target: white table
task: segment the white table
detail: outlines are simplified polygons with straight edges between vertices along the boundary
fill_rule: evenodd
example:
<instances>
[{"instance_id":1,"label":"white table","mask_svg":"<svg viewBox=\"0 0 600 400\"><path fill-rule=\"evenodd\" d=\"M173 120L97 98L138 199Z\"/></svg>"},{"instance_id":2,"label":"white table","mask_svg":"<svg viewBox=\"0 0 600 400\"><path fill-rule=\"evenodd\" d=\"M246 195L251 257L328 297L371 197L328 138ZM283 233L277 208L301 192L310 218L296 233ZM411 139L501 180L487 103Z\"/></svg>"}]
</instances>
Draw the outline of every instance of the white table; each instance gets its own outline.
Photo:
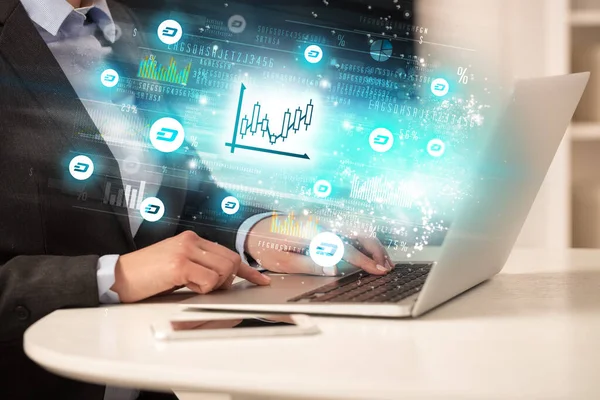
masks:
<instances>
[{"instance_id":1,"label":"white table","mask_svg":"<svg viewBox=\"0 0 600 400\"><path fill-rule=\"evenodd\" d=\"M600 393L600 251L575 250L558 253L516 250L500 275L416 320L390 320L335 318L316 318L323 333L319 336L259 339L233 339L160 344L152 338L149 325L152 320L170 315L178 306L171 304L151 304L57 311L34 324L25 334L25 350L33 360L58 374L97 383L161 390L173 388L182 399L202 398L196 392L228 393L254 399L304 398L309 399L516 399L599 399Z\"/></svg>"}]
</instances>

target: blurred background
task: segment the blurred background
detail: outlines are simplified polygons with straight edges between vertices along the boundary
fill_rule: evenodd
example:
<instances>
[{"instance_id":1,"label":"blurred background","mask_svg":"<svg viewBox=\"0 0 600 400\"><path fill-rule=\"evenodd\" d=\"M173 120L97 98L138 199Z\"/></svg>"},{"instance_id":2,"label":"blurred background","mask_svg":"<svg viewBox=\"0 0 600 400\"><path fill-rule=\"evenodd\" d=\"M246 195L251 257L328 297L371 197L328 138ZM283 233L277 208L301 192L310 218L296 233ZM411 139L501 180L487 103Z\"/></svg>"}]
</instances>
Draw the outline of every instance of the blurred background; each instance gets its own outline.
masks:
<instances>
[{"instance_id":1,"label":"blurred background","mask_svg":"<svg viewBox=\"0 0 600 400\"><path fill-rule=\"evenodd\" d=\"M515 79L588 71L592 71L592 77L579 107L518 240L518 247L555 248L600 248L600 0L443 0L420 0L415 3L415 16L421 16L423 26L435 26L441 30L480 42L478 49L485 49L488 68L495 69L491 74L501 77L504 84L511 86ZM468 23L457 23L457 18L449 18L449 15L461 15L459 19Z\"/></svg>"}]
</instances>

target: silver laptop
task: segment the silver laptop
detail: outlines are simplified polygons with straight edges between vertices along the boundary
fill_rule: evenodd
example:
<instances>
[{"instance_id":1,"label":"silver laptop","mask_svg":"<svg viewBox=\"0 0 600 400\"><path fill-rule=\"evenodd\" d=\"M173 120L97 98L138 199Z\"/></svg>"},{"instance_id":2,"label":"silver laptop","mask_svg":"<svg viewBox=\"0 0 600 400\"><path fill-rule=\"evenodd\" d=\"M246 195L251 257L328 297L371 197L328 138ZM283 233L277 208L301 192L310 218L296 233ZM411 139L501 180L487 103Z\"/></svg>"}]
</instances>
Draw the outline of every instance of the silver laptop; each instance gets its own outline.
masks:
<instances>
[{"instance_id":1,"label":"silver laptop","mask_svg":"<svg viewBox=\"0 0 600 400\"><path fill-rule=\"evenodd\" d=\"M456 217L443 241L440 254L436 261L407 263L399 261L387 276L373 276L361 271L355 271L342 277L327 277L273 274L271 287L257 287L245 281L235 285L232 289L194 297L183 302L183 306L211 310L226 310L393 317L416 317L449 300L500 272L508 257L548 170L589 79L589 72L569 75L519 81L486 144L480 153L472 178L473 194L461 204Z\"/></svg>"}]
</instances>

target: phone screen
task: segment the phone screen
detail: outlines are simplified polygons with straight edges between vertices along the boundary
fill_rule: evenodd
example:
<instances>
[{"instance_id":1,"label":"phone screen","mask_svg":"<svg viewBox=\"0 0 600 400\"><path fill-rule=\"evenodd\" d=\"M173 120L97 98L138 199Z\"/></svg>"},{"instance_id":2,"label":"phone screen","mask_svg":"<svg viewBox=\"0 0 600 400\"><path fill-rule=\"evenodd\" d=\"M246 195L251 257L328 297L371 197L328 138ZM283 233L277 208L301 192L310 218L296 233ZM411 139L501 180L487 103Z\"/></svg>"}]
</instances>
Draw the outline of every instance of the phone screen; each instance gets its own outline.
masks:
<instances>
[{"instance_id":1,"label":"phone screen","mask_svg":"<svg viewBox=\"0 0 600 400\"><path fill-rule=\"evenodd\" d=\"M202 320L191 320L170 321L173 331L211 330L238 329L246 329L262 327L285 326L298 326L290 315L278 315L261 318L226 319Z\"/></svg>"}]
</instances>

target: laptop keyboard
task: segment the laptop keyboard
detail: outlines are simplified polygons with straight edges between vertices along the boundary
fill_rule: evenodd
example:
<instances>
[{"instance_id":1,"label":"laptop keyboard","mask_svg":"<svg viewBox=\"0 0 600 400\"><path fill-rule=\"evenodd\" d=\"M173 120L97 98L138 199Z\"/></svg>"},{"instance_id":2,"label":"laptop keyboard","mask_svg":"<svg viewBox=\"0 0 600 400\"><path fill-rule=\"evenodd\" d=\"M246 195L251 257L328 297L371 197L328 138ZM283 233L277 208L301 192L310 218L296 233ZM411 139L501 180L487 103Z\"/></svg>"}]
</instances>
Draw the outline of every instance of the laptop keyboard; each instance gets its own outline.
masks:
<instances>
[{"instance_id":1,"label":"laptop keyboard","mask_svg":"<svg viewBox=\"0 0 600 400\"><path fill-rule=\"evenodd\" d=\"M393 270L384 276L371 275L364 272L355 273L291 299L287 302L338 303L342 302L389 303L397 302L421 290L431 268L432 264L396 264Z\"/></svg>"}]
</instances>

